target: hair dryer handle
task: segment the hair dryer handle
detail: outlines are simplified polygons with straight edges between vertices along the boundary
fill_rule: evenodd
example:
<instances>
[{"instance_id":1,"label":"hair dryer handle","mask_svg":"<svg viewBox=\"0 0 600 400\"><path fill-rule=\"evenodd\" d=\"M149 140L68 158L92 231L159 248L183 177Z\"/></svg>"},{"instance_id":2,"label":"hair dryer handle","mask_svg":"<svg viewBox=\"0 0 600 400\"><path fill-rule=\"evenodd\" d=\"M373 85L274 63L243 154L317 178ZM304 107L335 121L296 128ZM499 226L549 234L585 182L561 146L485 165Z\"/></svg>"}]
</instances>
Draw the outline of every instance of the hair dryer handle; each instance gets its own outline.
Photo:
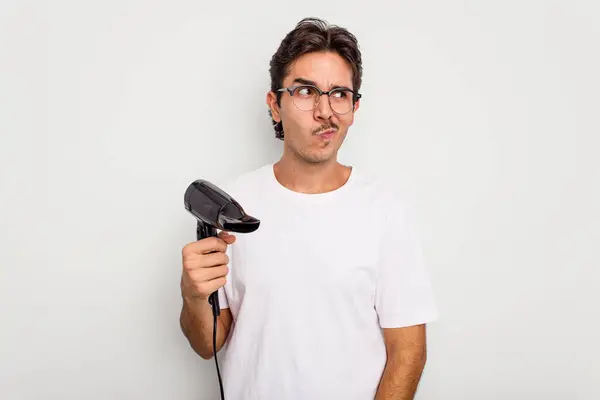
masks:
<instances>
[{"instance_id":1,"label":"hair dryer handle","mask_svg":"<svg viewBox=\"0 0 600 400\"><path fill-rule=\"evenodd\" d=\"M201 239L213 236L218 236L217 229L210 225L202 222L198 221L197 226L197 240L201 240ZM213 315L216 316L220 315L220 307L218 295L218 291L215 291L209 296L208 301L212 307Z\"/></svg>"},{"instance_id":2,"label":"hair dryer handle","mask_svg":"<svg viewBox=\"0 0 600 400\"><path fill-rule=\"evenodd\" d=\"M212 307L213 315L218 316L220 315L220 306L218 296L218 291L215 291L209 296L208 301L211 305Z\"/></svg>"}]
</instances>

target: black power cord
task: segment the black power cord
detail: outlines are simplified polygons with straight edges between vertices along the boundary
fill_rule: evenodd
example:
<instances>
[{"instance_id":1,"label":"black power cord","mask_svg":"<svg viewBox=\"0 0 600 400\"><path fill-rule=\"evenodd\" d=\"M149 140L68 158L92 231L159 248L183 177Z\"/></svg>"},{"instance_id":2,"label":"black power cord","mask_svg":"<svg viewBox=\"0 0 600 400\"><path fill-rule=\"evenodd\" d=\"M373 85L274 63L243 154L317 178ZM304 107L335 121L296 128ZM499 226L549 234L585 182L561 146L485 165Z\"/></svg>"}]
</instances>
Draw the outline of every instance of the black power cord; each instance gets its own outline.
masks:
<instances>
[{"instance_id":1,"label":"black power cord","mask_svg":"<svg viewBox=\"0 0 600 400\"><path fill-rule=\"evenodd\" d=\"M218 300L218 293L214 291L209 297L209 302L211 305L214 318L213 331L213 352L219 383L221 399L224 400L224 391L218 363L217 354L217 344L216 340L217 336L217 318L220 313L220 308Z\"/></svg>"}]
</instances>

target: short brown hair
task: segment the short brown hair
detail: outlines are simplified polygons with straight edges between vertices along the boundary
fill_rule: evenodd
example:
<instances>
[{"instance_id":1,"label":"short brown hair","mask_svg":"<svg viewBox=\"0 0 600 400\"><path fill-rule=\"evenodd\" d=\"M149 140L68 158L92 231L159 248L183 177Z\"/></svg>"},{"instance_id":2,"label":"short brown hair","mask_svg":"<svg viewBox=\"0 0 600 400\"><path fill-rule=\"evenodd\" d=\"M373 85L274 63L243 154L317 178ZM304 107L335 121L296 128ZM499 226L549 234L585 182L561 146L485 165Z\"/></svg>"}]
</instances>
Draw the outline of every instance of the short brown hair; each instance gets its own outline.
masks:
<instances>
[{"instance_id":1,"label":"short brown hair","mask_svg":"<svg viewBox=\"0 0 600 400\"><path fill-rule=\"evenodd\" d=\"M314 18L304 18L297 24L295 28L286 35L270 62L271 90L277 94L277 104L280 105L281 93L277 91L282 85L284 79L289 73L290 64L302 55L313 52L335 52L345 59L351 66L353 73L353 88L358 94L362 81L362 58L356 37L346 29L335 25L331 25L322 19ZM283 140L284 136L282 122L277 123L272 119L276 138ZM268 114L272 117L270 109Z\"/></svg>"}]
</instances>

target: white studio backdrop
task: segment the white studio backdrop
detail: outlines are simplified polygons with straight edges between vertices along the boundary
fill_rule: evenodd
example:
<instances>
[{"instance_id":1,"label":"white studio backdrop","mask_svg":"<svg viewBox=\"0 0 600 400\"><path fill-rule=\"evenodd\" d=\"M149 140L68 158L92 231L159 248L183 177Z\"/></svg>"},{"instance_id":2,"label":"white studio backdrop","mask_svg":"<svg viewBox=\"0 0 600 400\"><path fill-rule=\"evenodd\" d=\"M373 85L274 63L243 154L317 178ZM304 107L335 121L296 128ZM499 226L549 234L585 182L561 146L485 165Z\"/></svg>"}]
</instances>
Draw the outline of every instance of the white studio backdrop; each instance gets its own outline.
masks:
<instances>
[{"instance_id":1,"label":"white studio backdrop","mask_svg":"<svg viewBox=\"0 0 600 400\"><path fill-rule=\"evenodd\" d=\"M218 399L215 365L195 355L179 330L181 248L195 237L195 222L182 206L185 187L196 178L219 180L278 159L282 145L274 137L264 98L269 87L268 64L282 37L304 16L319 16L349 29L358 36L364 59L363 103L340 154L341 162L388 174L409 193L417 212L420 232L442 318L429 327L429 361L417 396L418 400L591 400L600 399L600 263L599 162L600 51L599 6L597 2L516 1L308 2L78 1L34 2L4 0L0 6L0 242L0 398L4 400ZM357 234L369 228L357 224Z\"/></svg>"}]
</instances>

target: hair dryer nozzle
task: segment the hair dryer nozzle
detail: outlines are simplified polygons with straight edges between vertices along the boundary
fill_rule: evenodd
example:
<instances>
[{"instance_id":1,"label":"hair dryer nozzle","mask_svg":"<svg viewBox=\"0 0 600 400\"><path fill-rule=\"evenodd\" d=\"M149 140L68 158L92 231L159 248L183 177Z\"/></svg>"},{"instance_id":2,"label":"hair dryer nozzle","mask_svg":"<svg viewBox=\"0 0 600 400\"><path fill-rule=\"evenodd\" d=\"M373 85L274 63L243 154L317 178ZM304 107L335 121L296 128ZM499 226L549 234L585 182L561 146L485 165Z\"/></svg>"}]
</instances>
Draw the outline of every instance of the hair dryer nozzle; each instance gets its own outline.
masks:
<instances>
[{"instance_id":1,"label":"hair dryer nozzle","mask_svg":"<svg viewBox=\"0 0 600 400\"><path fill-rule=\"evenodd\" d=\"M257 230L260 224L259 220L249 215L245 215L241 218L237 219L233 219L224 214L220 214L220 223L223 227L223 230L242 233L249 233Z\"/></svg>"}]
</instances>

